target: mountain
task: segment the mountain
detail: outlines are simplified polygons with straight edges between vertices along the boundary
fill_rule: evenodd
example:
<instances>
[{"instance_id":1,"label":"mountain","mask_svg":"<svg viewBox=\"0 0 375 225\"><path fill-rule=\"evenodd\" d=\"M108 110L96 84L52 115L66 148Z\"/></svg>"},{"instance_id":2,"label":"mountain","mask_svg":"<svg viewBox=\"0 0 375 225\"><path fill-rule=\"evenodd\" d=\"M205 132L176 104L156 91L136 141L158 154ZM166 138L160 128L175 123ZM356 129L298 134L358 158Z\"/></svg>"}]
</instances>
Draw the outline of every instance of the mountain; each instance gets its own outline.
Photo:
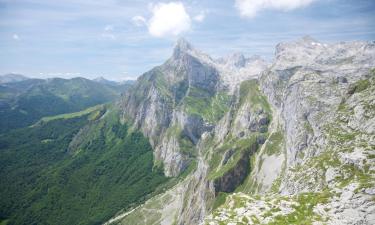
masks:
<instances>
[{"instance_id":1,"label":"mountain","mask_svg":"<svg viewBox=\"0 0 375 225\"><path fill-rule=\"evenodd\" d=\"M373 105L375 70L375 42L342 42L335 44L320 43L309 36L293 42L281 43L276 46L275 60L270 64L255 56L249 59L239 54L216 60L194 48L183 39L178 42L171 58L165 63L144 74L122 100L123 117L132 121L149 138L154 150L156 164L162 164L166 176L175 176L192 166L196 169L185 180L163 194L149 200L143 205L110 221L119 224L152 224L158 221L162 224L260 224L309 224L323 222L329 224L370 224L375 223L373 201L375 184L374 149L374 112Z\"/></svg>"},{"instance_id":2,"label":"mountain","mask_svg":"<svg viewBox=\"0 0 375 225\"><path fill-rule=\"evenodd\" d=\"M322 43L310 37L304 37L299 40L277 44L274 59L269 62L258 56L246 57L239 53L216 59L196 49L183 38L177 42L172 55L166 62L145 73L114 103L89 108L83 111L43 118L33 126L12 131L0 136L0 154L1 196L0 219L11 224L100 224L165 224L375 224L375 162L375 59L375 42L343 42L331 44ZM29 82L22 87L29 87Z\"/></svg>"},{"instance_id":3,"label":"mountain","mask_svg":"<svg viewBox=\"0 0 375 225\"><path fill-rule=\"evenodd\" d=\"M99 77L92 80L103 84L109 85L113 85L114 86L119 84L118 82L105 79L104 77Z\"/></svg>"},{"instance_id":4,"label":"mountain","mask_svg":"<svg viewBox=\"0 0 375 225\"><path fill-rule=\"evenodd\" d=\"M11 74L0 75L0 84L9 83L17 82L19 81L23 81L29 79L31 79L27 77L19 74L15 74L11 73Z\"/></svg>"},{"instance_id":5,"label":"mountain","mask_svg":"<svg viewBox=\"0 0 375 225\"><path fill-rule=\"evenodd\" d=\"M29 79L17 82L0 84L0 118L0 133L5 132L11 129L28 126L36 122L42 117L83 110L88 107L108 102L117 98L130 86L126 84L125 85L113 86L99 83L83 78L64 79L58 78L46 79L48 80L36 79Z\"/></svg>"},{"instance_id":6,"label":"mountain","mask_svg":"<svg viewBox=\"0 0 375 225\"><path fill-rule=\"evenodd\" d=\"M152 149L148 141L140 132L130 129L129 124L119 122L118 110L115 106L99 105L80 112L49 117L45 117L38 123L30 127L13 130L0 136L0 220L2 224L100 224L122 209L141 204L146 199L172 184L173 180L166 178L163 174L161 169L154 166Z\"/></svg>"},{"instance_id":7,"label":"mountain","mask_svg":"<svg viewBox=\"0 0 375 225\"><path fill-rule=\"evenodd\" d=\"M103 77L99 77L92 80L103 84L115 86L126 85L131 85L135 83L135 81L134 80L130 80L118 81L118 82L116 81L108 80Z\"/></svg>"}]
</instances>

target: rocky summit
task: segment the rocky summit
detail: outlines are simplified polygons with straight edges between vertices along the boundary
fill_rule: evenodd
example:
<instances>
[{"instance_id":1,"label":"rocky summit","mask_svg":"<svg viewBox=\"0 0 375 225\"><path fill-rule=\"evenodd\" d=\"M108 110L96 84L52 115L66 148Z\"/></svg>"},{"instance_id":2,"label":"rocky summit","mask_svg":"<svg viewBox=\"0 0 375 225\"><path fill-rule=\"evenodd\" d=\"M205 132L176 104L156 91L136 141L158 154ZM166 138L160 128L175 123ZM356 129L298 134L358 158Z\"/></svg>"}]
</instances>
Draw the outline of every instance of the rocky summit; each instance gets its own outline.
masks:
<instances>
[{"instance_id":1,"label":"rocky summit","mask_svg":"<svg viewBox=\"0 0 375 225\"><path fill-rule=\"evenodd\" d=\"M274 58L270 63L258 56L247 58L239 52L217 60L196 49L184 39L178 41L171 57L163 64L143 74L119 102L122 121L130 121L134 129L138 129L150 140L154 153L154 165L162 168L166 176L181 178L177 183L138 206L119 214L110 220L107 224L210 224L375 224L375 42L343 42L331 44L322 43L310 37L305 37L295 41L277 44Z\"/></svg>"}]
</instances>

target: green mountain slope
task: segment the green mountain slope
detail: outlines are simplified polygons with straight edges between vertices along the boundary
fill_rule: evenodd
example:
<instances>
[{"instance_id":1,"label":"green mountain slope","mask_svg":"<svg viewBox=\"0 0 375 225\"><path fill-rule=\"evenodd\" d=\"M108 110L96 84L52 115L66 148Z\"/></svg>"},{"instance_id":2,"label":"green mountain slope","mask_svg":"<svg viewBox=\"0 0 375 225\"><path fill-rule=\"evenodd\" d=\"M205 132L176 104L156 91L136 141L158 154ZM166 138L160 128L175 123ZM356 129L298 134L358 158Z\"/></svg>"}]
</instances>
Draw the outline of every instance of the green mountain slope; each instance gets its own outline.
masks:
<instances>
[{"instance_id":1,"label":"green mountain slope","mask_svg":"<svg viewBox=\"0 0 375 225\"><path fill-rule=\"evenodd\" d=\"M0 221L5 220L9 224L100 224L120 210L142 202L162 184L167 181L160 168L153 168L153 156L152 149L147 139L139 132L130 130L128 126L119 122L118 112L113 107L99 106L85 112L47 118L34 126L15 130L0 136Z\"/></svg>"},{"instance_id":2,"label":"green mountain slope","mask_svg":"<svg viewBox=\"0 0 375 225\"><path fill-rule=\"evenodd\" d=\"M65 79L56 78L47 80L33 79L12 83L4 84L0 85L0 134L11 129L23 127L30 125L34 123L44 116L48 116L78 111L86 108L92 106L110 101L117 97L129 87L129 84L115 86L113 85L108 85L82 78Z\"/></svg>"}]
</instances>

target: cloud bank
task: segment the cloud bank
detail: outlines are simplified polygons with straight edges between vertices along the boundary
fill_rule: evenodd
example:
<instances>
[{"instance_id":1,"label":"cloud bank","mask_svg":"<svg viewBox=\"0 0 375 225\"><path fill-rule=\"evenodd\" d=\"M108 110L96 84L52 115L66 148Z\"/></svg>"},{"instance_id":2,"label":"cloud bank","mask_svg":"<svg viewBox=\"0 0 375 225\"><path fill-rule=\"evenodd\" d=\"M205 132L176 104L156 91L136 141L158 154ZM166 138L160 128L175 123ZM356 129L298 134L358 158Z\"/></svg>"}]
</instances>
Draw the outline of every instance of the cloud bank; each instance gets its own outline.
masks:
<instances>
[{"instance_id":1,"label":"cloud bank","mask_svg":"<svg viewBox=\"0 0 375 225\"><path fill-rule=\"evenodd\" d=\"M256 16L259 11L270 9L277 10L287 11L296 9L302 7L304 7L310 4L316 0L236 0L235 2L235 6L239 11L241 15L242 16L251 18Z\"/></svg>"}]
</instances>

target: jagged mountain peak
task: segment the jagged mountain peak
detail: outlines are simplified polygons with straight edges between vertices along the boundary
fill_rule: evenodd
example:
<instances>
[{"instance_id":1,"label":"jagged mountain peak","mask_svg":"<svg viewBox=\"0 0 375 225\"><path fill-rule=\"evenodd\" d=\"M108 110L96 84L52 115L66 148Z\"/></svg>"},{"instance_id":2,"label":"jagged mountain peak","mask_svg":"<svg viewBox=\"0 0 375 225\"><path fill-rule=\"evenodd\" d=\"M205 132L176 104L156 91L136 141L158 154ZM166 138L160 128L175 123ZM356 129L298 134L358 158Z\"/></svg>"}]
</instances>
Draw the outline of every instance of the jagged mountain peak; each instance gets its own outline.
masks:
<instances>
[{"instance_id":1,"label":"jagged mountain peak","mask_svg":"<svg viewBox=\"0 0 375 225\"><path fill-rule=\"evenodd\" d=\"M286 48L304 48L306 47L311 48L315 48L321 46L325 46L328 44L324 44L316 39L308 35L307 35L298 39L289 41L281 42L276 46L276 51L279 52L277 51L281 49L283 50Z\"/></svg>"},{"instance_id":2,"label":"jagged mountain peak","mask_svg":"<svg viewBox=\"0 0 375 225\"><path fill-rule=\"evenodd\" d=\"M309 35L305 35L307 36L303 36L300 40L300 41L309 43L313 42L317 43L321 43L320 42L316 40L316 39Z\"/></svg>"},{"instance_id":3,"label":"jagged mountain peak","mask_svg":"<svg viewBox=\"0 0 375 225\"><path fill-rule=\"evenodd\" d=\"M173 50L172 60L175 61L179 61L184 58L184 56L188 55L193 57L197 60L201 62L206 64L213 65L215 64L215 61L207 54L197 49L184 38L179 38L181 39L178 39Z\"/></svg>"},{"instance_id":4,"label":"jagged mountain peak","mask_svg":"<svg viewBox=\"0 0 375 225\"><path fill-rule=\"evenodd\" d=\"M194 50L192 45L184 38L179 38L176 43L173 52L173 57L175 58L179 58L184 54L185 54L190 51L192 51Z\"/></svg>"},{"instance_id":5,"label":"jagged mountain peak","mask_svg":"<svg viewBox=\"0 0 375 225\"><path fill-rule=\"evenodd\" d=\"M243 53L239 52L236 52L231 54L226 57L217 59L216 62L220 64L227 66L225 67L230 67L233 69L239 69L245 67L246 67L250 64L255 63L253 62L260 61L265 62L265 61L261 56L257 55L253 55L249 57L246 57Z\"/></svg>"},{"instance_id":6,"label":"jagged mountain peak","mask_svg":"<svg viewBox=\"0 0 375 225\"><path fill-rule=\"evenodd\" d=\"M247 61L247 60L243 54L239 52L236 52L228 56L226 60L226 64L229 64L236 67L244 67Z\"/></svg>"},{"instance_id":7,"label":"jagged mountain peak","mask_svg":"<svg viewBox=\"0 0 375 225\"><path fill-rule=\"evenodd\" d=\"M184 50L192 50L193 48L193 46L184 38L179 38L176 43L175 45L175 49Z\"/></svg>"}]
</instances>

